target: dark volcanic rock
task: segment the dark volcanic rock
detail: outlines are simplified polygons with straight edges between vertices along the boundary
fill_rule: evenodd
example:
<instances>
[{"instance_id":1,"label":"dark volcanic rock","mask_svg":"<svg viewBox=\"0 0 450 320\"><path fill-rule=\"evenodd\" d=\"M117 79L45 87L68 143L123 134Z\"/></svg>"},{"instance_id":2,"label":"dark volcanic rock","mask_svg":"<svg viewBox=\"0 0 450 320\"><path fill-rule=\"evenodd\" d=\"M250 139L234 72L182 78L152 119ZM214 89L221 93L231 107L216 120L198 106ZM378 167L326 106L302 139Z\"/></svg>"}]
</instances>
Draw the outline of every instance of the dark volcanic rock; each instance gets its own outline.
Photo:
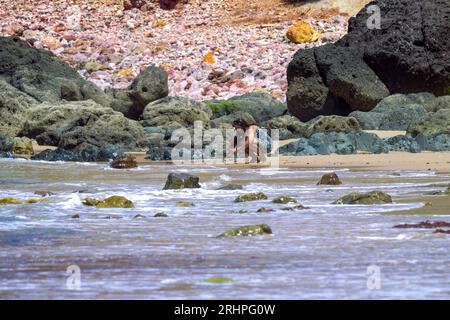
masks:
<instances>
[{"instance_id":1,"label":"dark volcanic rock","mask_svg":"<svg viewBox=\"0 0 450 320\"><path fill-rule=\"evenodd\" d=\"M438 96L450 93L450 65L448 57L450 52L450 43L447 39L450 32L450 3L446 0L427 0L421 1L399 0L375 0L368 5L377 5L381 10L381 29L367 28L367 22L372 14L364 8L356 17L350 19L349 23L348 34L336 43L297 52L289 65L287 74L289 85L287 96L287 102L290 113L305 122L319 115L337 114L346 116L351 110L368 111L375 107L377 103L390 94L401 93L430 92Z\"/></svg>"}]
</instances>

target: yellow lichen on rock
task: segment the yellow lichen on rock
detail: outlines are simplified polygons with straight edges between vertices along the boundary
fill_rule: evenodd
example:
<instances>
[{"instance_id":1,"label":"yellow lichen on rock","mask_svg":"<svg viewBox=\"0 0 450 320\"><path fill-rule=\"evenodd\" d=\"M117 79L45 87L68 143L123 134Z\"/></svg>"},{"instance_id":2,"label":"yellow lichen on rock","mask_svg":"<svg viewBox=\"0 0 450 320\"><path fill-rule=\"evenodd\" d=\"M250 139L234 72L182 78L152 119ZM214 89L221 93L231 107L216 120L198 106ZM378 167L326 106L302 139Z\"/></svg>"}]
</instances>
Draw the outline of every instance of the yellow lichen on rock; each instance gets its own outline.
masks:
<instances>
[{"instance_id":1,"label":"yellow lichen on rock","mask_svg":"<svg viewBox=\"0 0 450 320\"><path fill-rule=\"evenodd\" d=\"M0 198L0 205L12 204L16 205L27 204L33 204L41 202L45 200L45 198L41 199L36 199L20 200L12 198Z\"/></svg>"},{"instance_id":2,"label":"yellow lichen on rock","mask_svg":"<svg viewBox=\"0 0 450 320\"><path fill-rule=\"evenodd\" d=\"M215 57L213 52L209 52L208 54L204 56L202 61L207 63L210 64L214 64L215 62Z\"/></svg>"},{"instance_id":3,"label":"yellow lichen on rock","mask_svg":"<svg viewBox=\"0 0 450 320\"><path fill-rule=\"evenodd\" d=\"M314 30L312 26L309 23L302 21L298 23L297 23L289 28L286 34L286 37L292 42L300 44L303 43L311 42L315 42L319 40L320 38L321 33L318 31Z\"/></svg>"}]
</instances>

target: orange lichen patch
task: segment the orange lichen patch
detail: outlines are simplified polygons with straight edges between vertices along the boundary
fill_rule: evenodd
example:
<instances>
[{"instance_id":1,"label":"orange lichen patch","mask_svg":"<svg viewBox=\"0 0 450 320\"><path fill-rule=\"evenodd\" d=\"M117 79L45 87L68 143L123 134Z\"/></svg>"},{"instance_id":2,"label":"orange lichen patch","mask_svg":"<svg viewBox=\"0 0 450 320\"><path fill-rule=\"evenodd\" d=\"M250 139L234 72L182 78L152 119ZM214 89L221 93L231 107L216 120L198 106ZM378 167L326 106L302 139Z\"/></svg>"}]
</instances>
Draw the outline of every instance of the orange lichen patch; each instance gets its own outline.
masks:
<instances>
[{"instance_id":1,"label":"orange lichen patch","mask_svg":"<svg viewBox=\"0 0 450 320\"><path fill-rule=\"evenodd\" d=\"M286 34L286 36L291 42L298 43L317 42L320 38L320 32L314 30L312 26L309 23L302 21L290 27L289 28Z\"/></svg>"},{"instance_id":2,"label":"orange lichen patch","mask_svg":"<svg viewBox=\"0 0 450 320\"><path fill-rule=\"evenodd\" d=\"M208 54L203 57L202 62L204 62L210 64L214 64L215 62L215 56L213 52L209 52Z\"/></svg>"},{"instance_id":3,"label":"orange lichen patch","mask_svg":"<svg viewBox=\"0 0 450 320\"><path fill-rule=\"evenodd\" d=\"M118 72L117 74L119 77L123 77L132 75L133 71L131 68L127 68L129 69L124 69Z\"/></svg>"}]
</instances>

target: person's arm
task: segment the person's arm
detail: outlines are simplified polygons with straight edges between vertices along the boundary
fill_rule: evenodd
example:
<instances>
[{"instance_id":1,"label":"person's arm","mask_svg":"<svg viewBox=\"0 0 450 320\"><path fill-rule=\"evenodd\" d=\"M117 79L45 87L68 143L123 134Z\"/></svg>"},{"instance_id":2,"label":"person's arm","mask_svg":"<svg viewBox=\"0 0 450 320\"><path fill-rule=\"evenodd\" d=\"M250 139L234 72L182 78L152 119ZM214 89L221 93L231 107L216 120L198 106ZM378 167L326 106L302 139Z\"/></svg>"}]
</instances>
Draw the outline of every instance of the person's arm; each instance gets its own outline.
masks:
<instances>
[{"instance_id":1,"label":"person's arm","mask_svg":"<svg viewBox=\"0 0 450 320\"><path fill-rule=\"evenodd\" d=\"M250 145L254 143L256 136L256 134L257 126L250 126L248 130L248 136L247 145Z\"/></svg>"}]
</instances>

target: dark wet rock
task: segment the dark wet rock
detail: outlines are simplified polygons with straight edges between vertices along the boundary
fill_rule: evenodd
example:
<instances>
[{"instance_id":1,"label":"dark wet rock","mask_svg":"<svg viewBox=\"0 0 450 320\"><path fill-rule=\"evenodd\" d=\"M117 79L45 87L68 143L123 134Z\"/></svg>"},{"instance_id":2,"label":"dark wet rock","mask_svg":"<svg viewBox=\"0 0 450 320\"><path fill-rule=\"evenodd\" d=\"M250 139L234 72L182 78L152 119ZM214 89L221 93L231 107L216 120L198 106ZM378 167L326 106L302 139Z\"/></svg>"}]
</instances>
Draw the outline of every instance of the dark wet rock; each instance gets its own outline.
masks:
<instances>
[{"instance_id":1,"label":"dark wet rock","mask_svg":"<svg viewBox=\"0 0 450 320\"><path fill-rule=\"evenodd\" d=\"M222 186L217 189L218 190L242 190L243 188L243 186L238 184L229 184Z\"/></svg>"},{"instance_id":2,"label":"dark wet rock","mask_svg":"<svg viewBox=\"0 0 450 320\"><path fill-rule=\"evenodd\" d=\"M245 226L231 229L219 235L218 237L228 237L243 236L248 237L260 235L265 235L272 234L272 230L271 230L270 226L269 226L265 224L263 224L259 225Z\"/></svg>"},{"instance_id":3,"label":"dark wet rock","mask_svg":"<svg viewBox=\"0 0 450 320\"><path fill-rule=\"evenodd\" d=\"M208 107L204 103L195 101L184 97L166 97L146 105L146 106L142 115L142 119L141 124L145 127L164 127L176 125L176 128L181 128L192 127L195 121L202 121L207 128L209 124L212 113Z\"/></svg>"},{"instance_id":4,"label":"dark wet rock","mask_svg":"<svg viewBox=\"0 0 450 320\"><path fill-rule=\"evenodd\" d=\"M417 141L410 136L409 135L403 136L404 135L401 135L397 136L383 139L387 146L390 152L391 151L407 152L416 153L420 153L422 150L421 146L417 143Z\"/></svg>"},{"instance_id":5,"label":"dark wet rock","mask_svg":"<svg viewBox=\"0 0 450 320\"><path fill-rule=\"evenodd\" d=\"M279 129L279 139L283 140L301 137L305 137L307 134L308 125L298 120L297 118L290 115L283 115L285 116L276 117L264 123L264 127L268 129L270 133L274 129Z\"/></svg>"},{"instance_id":6,"label":"dark wet rock","mask_svg":"<svg viewBox=\"0 0 450 320\"><path fill-rule=\"evenodd\" d=\"M184 173L170 173L168 176L166 183L163 190L172 189L194 188L201 188L200 184L199 183L199 177L192 175Z\"/></svg>"},{"instance_id":7,"label":"dark wet rock","mask_svg":"<svg viewBox=\"0 0 450 320\"><path fill-rule=\"evenodd\" d=\"M12 158L12 154L9 152L0 151L0 158Z\"/></svg>"},{"instance_id":8,"label":"dark wet rock","mask_svg":"<svg viewBox=\"0 0 450 320\"><path fill-rule=\"evenodd\" d=\"M319 116L315 118L307 123L308 126L307 131L307 136L310 136L315 133L343 132L360 132L361 128L358 122L355 118L351 117L345 117L333 115L334 116Z\"/></svg>"},{"instance_id":9,"label":"dark wet rock","mask_svg":"<svg viewBox=\"0 0 450 320\"><path fill-rule=\"evenodd\" d=\"M381 13L381 28L368 28L367 24L371 19L373 12L364 8L354 17L349 20L348 34L333 44L298 51L289 65L287 74L289 85L287 95L287 103L290 113L305 122L319 115L335 114L346 115L351 111L369 111L380 101L390 94L403 93L430 92L438 96L448 94L450 85L450 67L448 60L450 45L447 40L450 29L448 22L450 11L447 0L428 0L412 2L408 0L377 0L367 4L379 6Z\"/></svg>"},{"instance_id":10,"label":"dark wet rock","mask_svg":"<svg viewBox=\"0 0 450 320\"><path fill-rule=\"evenodd\" d=\"M31 139L24 137L15 137L13 140L13 145L11 150L13 154L17 154L30 156L34 154L33 142Z\"/></svg>"},{"instance_id":11,"label":"dark wet rock","mask_svg":"<svg viewBox=\"0 0 450 320\"><path fill-rule=\"evenodd\" d=\"M51 161L61 161L84 162L104 162L109 161L116 158L124 155L123 151L117 147L113 145L108 145L103 147L99 147L91 145L84 145L72 150L66 150L59 148L55 150L48 149L36 154L31 157L32 160Z\"/></svg>"},{"instance_id":12,"label":"dark wet rock","mask_svg":"<svg viewBox=\"0 0 450 320\"><path fill-rule=\"evenodd\" d=\"M91 99L105 106L109 106L110 100L104 92L92 83L84 80L76 70L72 68L66 63L58 59L49 51L42 50L32 47L26 42L17 37L0 37L0 73L0 79L5 81L29 97L40 102L58 102L64 99L69 101L84 100Z\"/></svg>"},{"instance_id":13,"label":"dark wet rock","mask_svg":"<svg viewBox=\"0 0 450 320\"><path fill-rule=\"evenodd\" d=\"M216 118L211 121L211 127L214 128L232 128L232 123L236 120L240 119L244 119L247 123L251 124L252 123L256 123L256 121L252 115L246 112L236 112Z\"/></svg>"},{"instance_id":14,"label":"dark wet rock","mask_svg":"<svg viewBox=\"0 0 450 320\"><path fill-rule=\"evenodd\" d=\"M267 200L268 198L264 193L260 192L256 193L251 193L237 196L234 202L243 202L254 201L263 200Z\"/></svg>"},{"instance_id":15,"label":"dark wet rock","mask_svg":"<svg viewBox=\"0 0 450 320\"><path fill-rule=\"evenodd\" d=\"M354 154L358 151L363 151L371 153L387 153L388 149L385 143L375 134L363 132L351 132L347 133L343 132L331 132L329 133L316 133L307 138L301 138L280 148L279 150L280 154L285 155L299 156L304 155L328 155L333 153L340 154Z\"/></svg>"},{"instance_id":16,"label":"dark wet rock","mask_svg":"<svg viewBox=\"0 0 450 320\"><path fill-rule=\"evenodd\" d=\"M255 212L259 213L263 213L272 212L275 210L272 208L271 208L262 207L260 208Z\"/></svg>"},{"instance_id":17,"label":"dark wet rock","mask_svg":"<svg viewBox=\"0 0 450 320\"><path fill-rule=\"evenodd\" d=\"M442 221L431 221L427 220L416 224L402 224L394 226L394 228L428 228L426 229L433 228L441 228L450 227L450 222Z\"/></svg>"},{"instance_id":18,"label":"dark wet rock","mask_svg":"<svg viewBox=\"0 0 450 320\"><path fill-rule=\"evenodd\" d=\"M352 193L341 198L332 203L335 204L361 204L366 205L379 204L383 204L392 203L392 197L387 194L383 192L379 191L374 191L366 193Z\"/></svg>"},{"instance_id":19,"label":"dark wet rock","mask_svg":"<svg viewBox=\"0 0 450 320\"><path fill-rule=\"evenodd\" d=\"M74 219L79 219L80 217L80 215L79 214L75 214L70 217Z\"/></svg>"},{"instance_id":20,"label":"dark wet rock","mask_svg":"<svg viewBox=\"0 0 450 320\"><path fill-rule=\"evenodd\" d=\"M156 217L167 217L169 216L165 213L161 212L159 213L157 213L153 216Z\"/></svg>"},{"instance_id":21,"label":"dark wet rock","mask_svg":"<svg viewBox=\"0 0 450 320\"><path fill-rule=\"evenodd\" d=\"M341 185L342 183L337 174L333 172L334 173L328 173L323 175L317 184L318 185Z\"/></svg>"},{"instance_id":22,"label":"dark wet rock","mask_svg":"<svg viewBox=\"0 0 450 320\"><path fill-rule=\"evenodd\" d=\"M245 214L249 213L249 211L245 209L241 209L239 210L232 210L228 211L228 213L233 214Z\"/></svg>"},{"instance_id":23,"label":"dark wet rock","mask_svg":"<svg viewBox=\"0 0 450 320\"><path fill-rule=\"evenodd\" d=\"M282 208L279 210L288 211L293 211L302 210L311 209L308 207L304 206L300 204L301 205L292 206L294 207L288 207Z\"/></svg>"},{"instance_id":24,"label":"dark wet rock","mask_svg":"<svg viewBox=\"0 0 450 320\"><path fill-rule=\"evenodd\" d=\"M55 195L55 193L50 191L37 191L33 193L36 195L38 195L43 197L47 197Z\"/></svg>"},{"instance_id":25,"label":"dark wet rock","mask_svg":"<svg viewBox=\"0 0 450 320\"><path fill-rule=\"evenodd\" d=\"M146 217L140 214L135 214L137 215L133 216L133 219L139 219L144 218Z\"/></svg>"},{"instance_id":26,"label":"dark wet rock","mask_svg":"<svg viewBox=\"0 0 450 320\"><path fill-rule=\"evenodd\" d=\"M134 208L134 206L133 202L126 198L122 196L112 196L102 200L100 200L89 198L83 200L83 204L87 206L94 206L97 208Z\"/></svg>"},{"instance_id":27,"label":"dark wet rock","mask_svg":"<svg viewBox=\"0 0 450 320\"><path fill-rule=\"evenodd\" d=\"M128 169L137 168L138 166L138 164L135 157L131 155L126 155L128 156L123 156L115 158L110 164L111 167L117 169Z\"/></svg>"},{"instance_id":28,"label":"dark wet rock","mask_svg":"<svg viewBox=\"0 0 450 320\"><path fill-rule=\"evenodd\" d=\"M213 119L232 114L237 112L250 114L254 118L257 123L262 123L276 117L284 115L287 111L286 106L278 101L276 98L268 94L255 92L249 93L240 96L233 97L227 100L218 100L206 101L206 103L210 108L213 114Z\"/></svg>"},{"instance_id":29,"label":"dark wet rock","mask_svg":"<svg viewBox=\"0 0 450 320\"><path fill-rule=\"evenodd\" d=\"M85 143L91 144L99 147L112 144L116 145L125 150L135 150L148 144L143 130L139 123L124 117L121 113L113 111L112 109L103 107L92 101L82 101L80 102L75 102L56 104L49 104L45 103L31 107L29 111L30 115L29 119L25 122L21 135L36 139L40 145L58 146L64 149L71 150Z\"/></svg>"},{"instance_id":30,"label":"dark wet rock","mask_svg":"<svg viewBox=\"0 0 450 320\"><path fill-rule=\"evenodd\" d=\"M450 234L450 230L438 229L437 229L433 231L433 233L438 234Z\"/></svg>"},{"instance_id":31,"label":"dark wet rock","mask_svg":"<svg viewBox=\"0 0 450 320\"><path fill-rule=\"evenodd\" d=\"M156 161L167 161L171 160L172 147L168 146L164 141L160 141L160 142L151 143L149 146L149 151L148 149L146 159Z\"/></svg>"},{"instance_id":32,"label":"dark wet rock","mask_svg":"<svg viewBox=\"0 0 450 320\"><path fill-rule=\"evenodd\" d=\"M387 97L379 102L376 107L369 112L363 112L359 111L353 112L349 115L357 119L363 129L368 130L406 130L411 125L423 119L427 115L427 111L424 106L430 100L426 100L434 96L428 93L421 94L411 94L409 95L397 94ZM423 94L424 98L420 98Z\"/></svg>"},{"instance_id":33,"label":"dark wet rock","mask_svg":"<svg viewBox=\"0 0 450 320\"><path fill-rule=\"evenodd\" d=\"M293 203L297 203L297 200L294 198L287 196L280 196L272 200L272 203L281 204Z\"/></svg>"}]
</instances>

